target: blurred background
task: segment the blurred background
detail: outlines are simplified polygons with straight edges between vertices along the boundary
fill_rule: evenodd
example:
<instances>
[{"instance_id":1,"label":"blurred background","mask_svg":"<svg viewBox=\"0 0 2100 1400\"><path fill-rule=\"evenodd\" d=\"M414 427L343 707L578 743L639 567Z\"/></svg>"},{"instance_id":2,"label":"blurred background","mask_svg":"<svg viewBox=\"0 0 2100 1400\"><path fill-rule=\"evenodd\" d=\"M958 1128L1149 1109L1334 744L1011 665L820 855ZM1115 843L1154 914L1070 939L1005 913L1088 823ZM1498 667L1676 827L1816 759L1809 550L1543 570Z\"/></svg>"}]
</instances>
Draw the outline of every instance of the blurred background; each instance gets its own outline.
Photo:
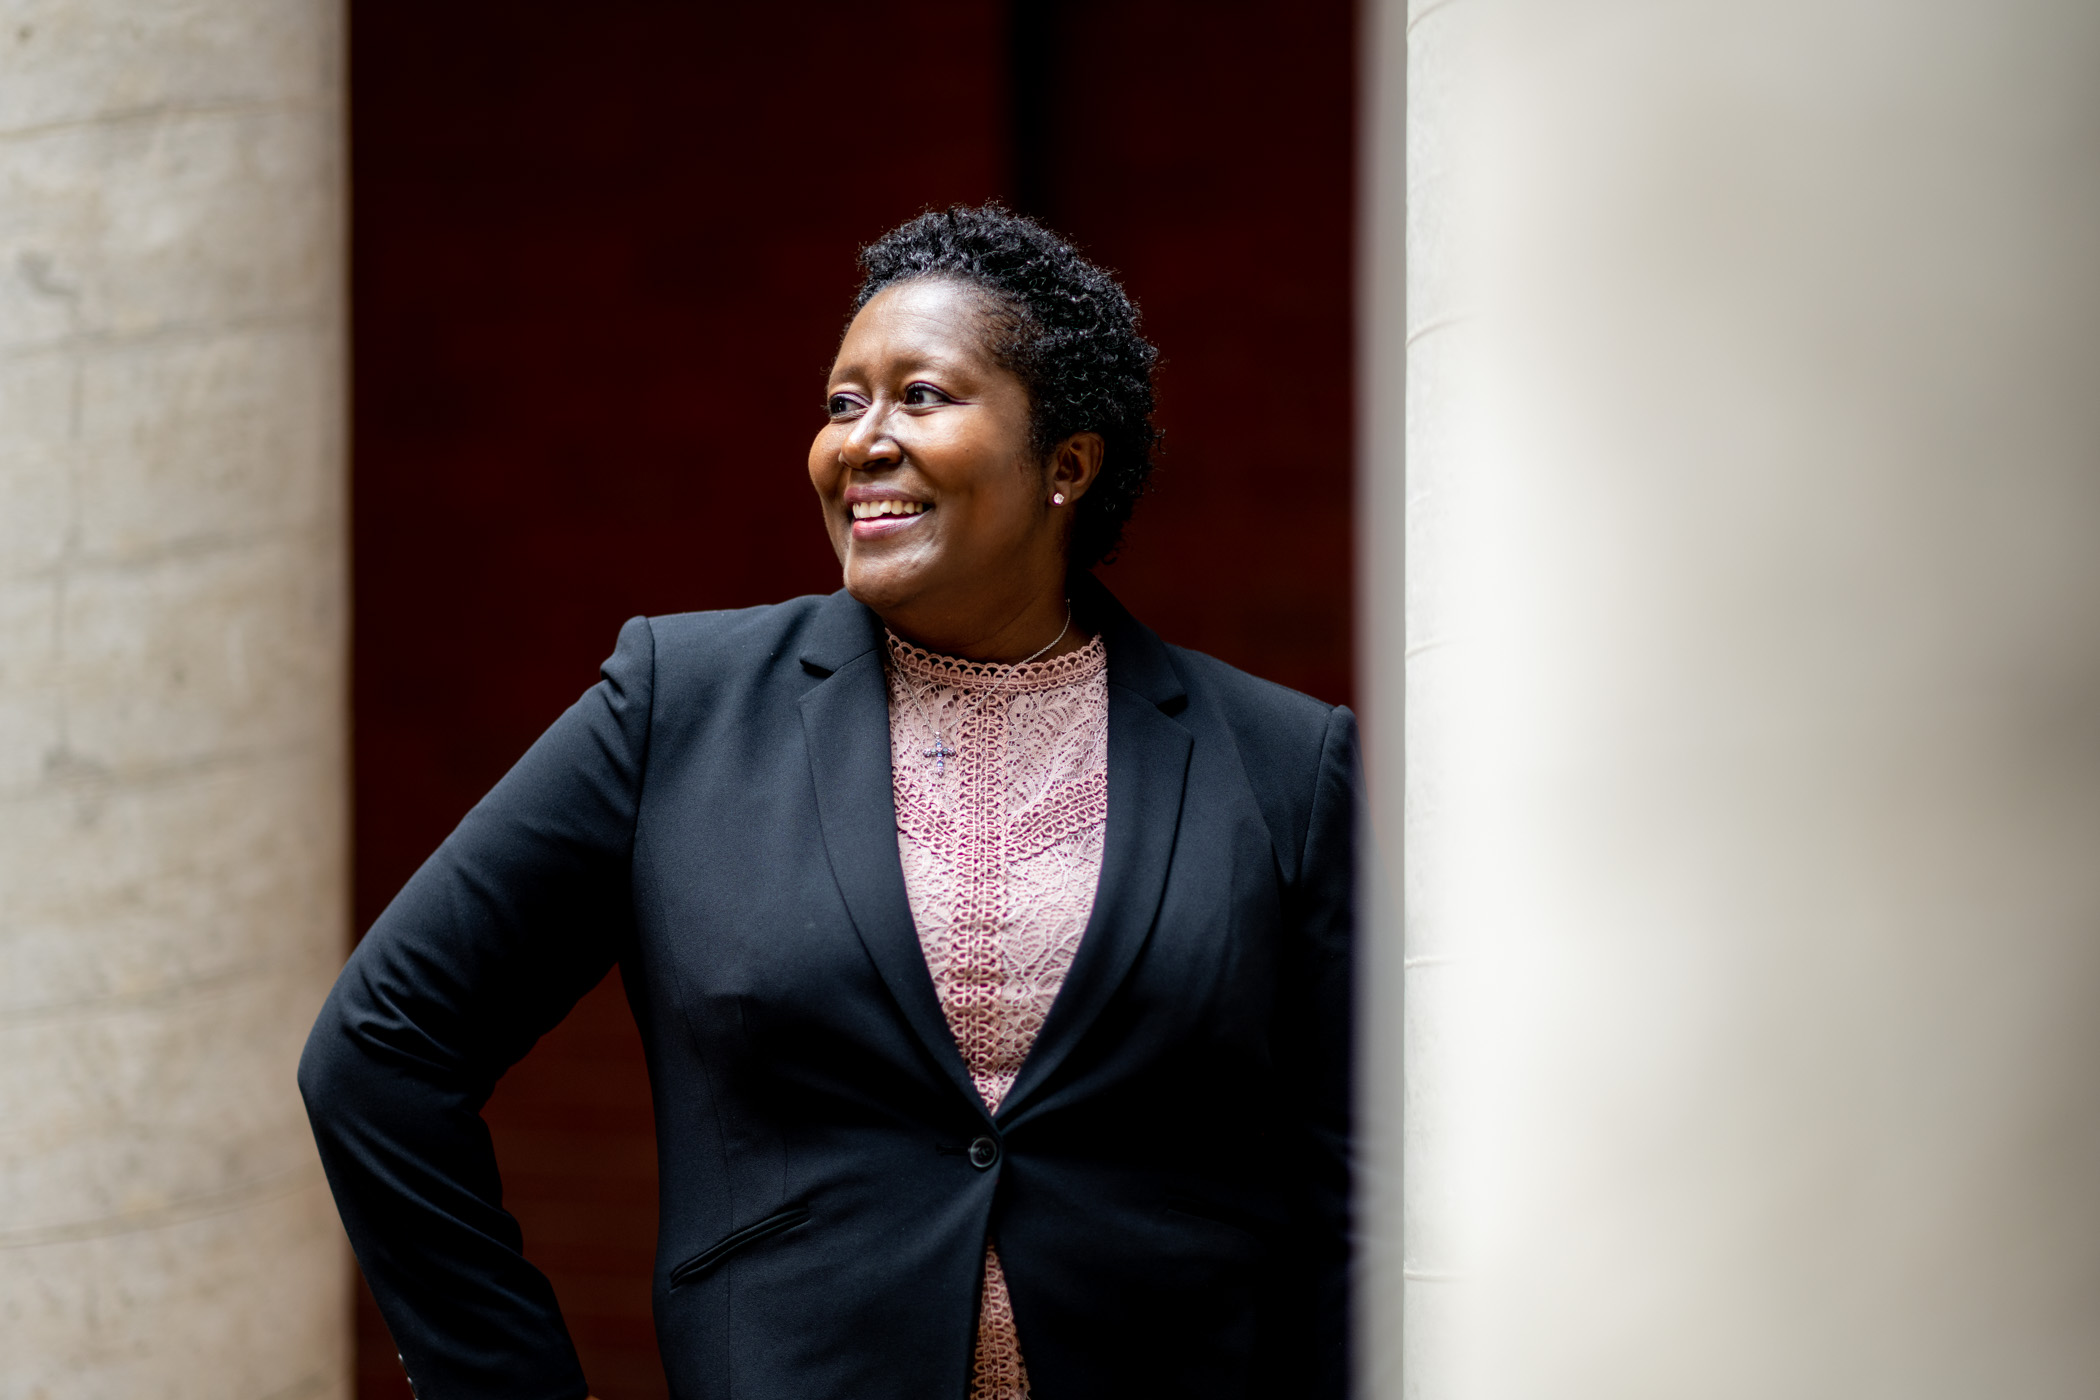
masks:
<instances>
[{"instance_id":1,"label":"blurred background","mask_svg":"<svg viewBox=\"0 0 2100 1400\"><path fill-rule=\"evenodd\" d=\"M2087 0L1268 0L1041 0L759 7L670 0L410 6L397 0L0 0L0 1400L368 1400L407 1393L386 1331L360 1293L292 1078L311 1019L355 938L458 819L581 690L630 615L749 605L835 585L803 463L862 244L928 206L997 199L1042 218L1125 279L1160 347L1161 470L1106 581L1165 637L1364 713L1370 807L1360 942L1357 1366L1362 1395L1422 1400L2092 1399L2100 1384L2100 306L2100 11ZM502 1082L486 1112L529 1254L551 1275L601 1400L663 1395L648 1314L654 1152L638 1038L612 979Z\"/></svg>"},{"instance_id":2,"label":"blurred background","mask_svg":"<svg viewBox=\"0 0 2100 1400\"><path fill-rule=\"evenodd\" d=\"M357 0L349 7L355 924L362 930L463 813L595 675L622 620L636 614L747 606L838 586L803 464L864 243L927 207L998 200L1043 219L1123 278L1162 353L1158 482L1105 581L1163 636L1339 704L1352 698L1352 286L1356 15L1350 0L1066 3L737 6L629 0L574 6ZM615 974L504 1081L487 1114L530 1256L552 1276L592 1383L607 1400L663 1395L648 1307L655 1224L653 1139L640 1046ZM382 1323L360 1296L359 1390L369 1400L408 1394ZM460 687L436 704L434 676Z\"/></svg>"}]
</instances>

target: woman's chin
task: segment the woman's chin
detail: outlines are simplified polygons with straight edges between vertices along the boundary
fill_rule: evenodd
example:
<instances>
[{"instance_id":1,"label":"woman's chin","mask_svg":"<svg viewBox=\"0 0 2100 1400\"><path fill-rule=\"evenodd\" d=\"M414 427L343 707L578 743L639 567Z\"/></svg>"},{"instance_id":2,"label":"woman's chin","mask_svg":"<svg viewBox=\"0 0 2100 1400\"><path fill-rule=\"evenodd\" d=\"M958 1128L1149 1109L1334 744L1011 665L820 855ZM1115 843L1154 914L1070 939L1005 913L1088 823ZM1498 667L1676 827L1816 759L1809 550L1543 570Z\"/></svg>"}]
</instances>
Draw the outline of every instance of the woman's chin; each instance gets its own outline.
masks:
<instances>
[{"instance_id":1,"label":"woman's chin","mask_svg":"<svg viewBox=\"0 0 2100 1400\"><path fill-rule=\"evenodd\" d=\"M926 583L926 570L901 560L888 559L874 560L849 555L843 569L843 585L851 597L886 617L907 605L923 593Z\"/></svg>"}]
</instances>

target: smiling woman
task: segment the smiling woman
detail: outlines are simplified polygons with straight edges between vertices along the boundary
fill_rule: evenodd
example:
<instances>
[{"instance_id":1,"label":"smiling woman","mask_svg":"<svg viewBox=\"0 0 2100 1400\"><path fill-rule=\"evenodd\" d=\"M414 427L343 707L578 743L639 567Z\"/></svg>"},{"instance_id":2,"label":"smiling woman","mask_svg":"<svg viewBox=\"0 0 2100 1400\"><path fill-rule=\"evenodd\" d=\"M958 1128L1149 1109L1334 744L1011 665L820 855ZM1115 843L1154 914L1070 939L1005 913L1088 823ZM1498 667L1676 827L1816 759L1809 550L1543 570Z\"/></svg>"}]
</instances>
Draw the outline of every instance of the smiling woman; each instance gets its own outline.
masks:
<instances>
[{"instance_id":1,"label":"smiling woman","mask_svg":"<svg viewBox=\"0 0 2100 1400\"><path fill-rule=\"evenodd\" d=\"M921 216L863 252L866 277L833 369L825 403L829 423L812 444L810 467L851 592L907 637L972 660L1012 659L1026 639L1065 619L1066 576L1110 557L1151 471L1154 348L1138 334L1136 310L1113 279L1034 223L995 211L959 209Z\"/></svg>"},{"instance_id":2,"label":"smiling woman","mask_svg":"<svg viewBox=\"0 0 2100 1400\"><path fill-rule=\"evenodd\" d=\"M982 323L989 319L982 295L960 282L928 278L892 285L864 306L845 335L831 378L827 424L812 444L809 473L823 502L847 589L909 640L974 660L1009 660L1042 647L1027 640L1061 628L1066 618L1064 587L1072 510L1099 472L1103 442L1096 432L1073 435L1042 458L1031 450L1030 397L1018 378L992 359Z\"/></svg>"},{"instance_id":3,"label":"smiling woman","mask_svg":"<svg viewBox=\"0 0 2100 1400\"><path fill-rule=\"evenodd\" d=\"M840 593L737 612L632 619L602 675L412 879L359 946L313 1032L300 1076L345 1224L409 1369L427 1395L578 1400L586 1390L550 1287L524 1258L478 1113L496 1079L617 961L650 1056L663 1186L655 1313L671 1393L681 1397L1222 1397L1345 1393L1351 937L1357 756L1351 715L1165 643L1122 609L1088 571L1112 552L1150 471L1153 350L1116 282L1042 227L996 209L955 209L915 219L865 250L866 278L832 369L808 466L844 576Z\"/></svg>"}]
</instances>

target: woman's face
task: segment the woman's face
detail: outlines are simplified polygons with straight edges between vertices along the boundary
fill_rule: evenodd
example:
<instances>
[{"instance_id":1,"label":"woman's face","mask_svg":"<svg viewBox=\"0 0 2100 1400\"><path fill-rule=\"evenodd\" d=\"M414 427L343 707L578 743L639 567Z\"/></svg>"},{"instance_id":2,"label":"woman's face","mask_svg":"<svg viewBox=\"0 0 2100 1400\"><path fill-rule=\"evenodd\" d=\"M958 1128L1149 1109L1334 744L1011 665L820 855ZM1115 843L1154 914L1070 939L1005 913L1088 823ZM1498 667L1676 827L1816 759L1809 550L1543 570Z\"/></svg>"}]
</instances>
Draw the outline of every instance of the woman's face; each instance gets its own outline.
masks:
<instances>
[{"instance_id":1,"label":"woman's face","mask_svg":"<svg viewBox=\"0 0 2100 1400\"><path fill-rule=\"evenodd\" d=\"M984 344L984 305L978 293L956 282L925 279L894 285L870 300L846 331L827 384L826 421L812 444L808 465L849 592L914 640L958 648L982 641L1048 601L1060 615L1070 511L1099 464L1099 440L1062 446L1045 461L1031 452L1028 393L1019 379L993 361Z\"/></svg>"}]
</instances>

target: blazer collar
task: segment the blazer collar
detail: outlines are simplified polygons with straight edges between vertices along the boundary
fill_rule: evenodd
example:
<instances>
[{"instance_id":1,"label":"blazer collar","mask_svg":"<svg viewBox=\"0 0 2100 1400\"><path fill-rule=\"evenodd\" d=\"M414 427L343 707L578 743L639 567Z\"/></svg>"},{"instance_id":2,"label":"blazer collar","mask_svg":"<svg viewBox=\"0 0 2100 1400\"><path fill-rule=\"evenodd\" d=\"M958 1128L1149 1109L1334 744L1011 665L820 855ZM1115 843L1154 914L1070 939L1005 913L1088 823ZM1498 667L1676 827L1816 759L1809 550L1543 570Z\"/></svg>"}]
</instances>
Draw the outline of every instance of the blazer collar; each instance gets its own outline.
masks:
<instances>
[{"instance_id":1,"label":"blazer collar","mask_svg":"<svg viewBox=\"0 0 2100 1400\"><path fill-rule=\"evenodd\" d=\"M1094 906L1074 962L998 1118L1009 1128L1042 1094L1054 1071L1078 1044L1136 961L1156 918L1175 844L1193 740L1174 718L1187 704L1187 692L1164 644L1088 573L1073 581L1073 612L1104 637L1109 660L1108 812L1103 866ZM799 660L823 680L800 701L820 822L835 879L864 945L904 1016L941 1070L972 1102L980 1102L938 1000L911 915L897 847L881 623L874 613L842 591L824 599L806 632Z\"/></svg>"},{"instance_id":2,"label":"blazer collar","mask_svg":"<svg viewBox=\"0 0 2100 1400\"><path fill-rule=\"evenodd\" d=\"M1168 714L1176 714L1186 703L1186 689L1170 660L1166 647L1153 631L1136 620L1093 574L1075 576L1070 585L1074 613L1084 626L1103 634L1109 658L1110 681L1140 695ZM878 616L842 589L822 598L805 632L799 658L806 669L823 677L833 674L858 657L881 647L884 629Z\"/></svg>"},{"instance_id":3,"label":"blazer collar","mask_svg":"<svg viewBox=\"0 0 2100 1400\"><path fill-rule=\"evenodd\" d=\"M882 645L883 626L876 614L841 589L821 599L804 633L799 658L805 669L821 676L832 675L863 654L877 649Z\"/></svg>"},{"instance_id":4,"label":"blazer collar","mask_svg":"<svg viewBox=\"0 0 2100 1400\"><path fill-rule=\"evenodd\" d=\"M1102 633L1108 654L1109 681L1140 696L1168 715L1178 714L1187 702L1186 688L1171 662L1167 647L1153 631L1136 620L1090 572L1075 579L1071 585L1073 612L1089 629Z\"/></svg>"},{"instance_id":5,"label":"blazer collar","mask_svg":"<svg viewBox=\"0 0 2100 1400\"><path fill-rule=\"evenodd\" d=\"M825 602L801 658L805 669L825 676L799 702L820 827L834 880L861 941L897 1005L938 1069L971 1102L981 1104L948 1026L921 949L902 876L892 782L887 685L879 647L880 625L869 610L840 592Z\"/></svg>"},{"instance_id":6,"label":"blazer collar","mask_svg":"<svg viewBox=\"0 0 2100 1400\"><path fill-rule=\"evenodd\" d=\"M1148 940L1159 909L1176 842L1193 739L1174 717L1187 705L1187 691L1158 635L1135 620L1098 580L1087 574L1074 582L1073 609L1103 635L1108 653L1108 807L1102 871L1092 912L1074 961L1031 1051L996 1118L1008 1130L1044 1105L1055 1073L1100 1016Z\"/></svg>"}]
</instances>

